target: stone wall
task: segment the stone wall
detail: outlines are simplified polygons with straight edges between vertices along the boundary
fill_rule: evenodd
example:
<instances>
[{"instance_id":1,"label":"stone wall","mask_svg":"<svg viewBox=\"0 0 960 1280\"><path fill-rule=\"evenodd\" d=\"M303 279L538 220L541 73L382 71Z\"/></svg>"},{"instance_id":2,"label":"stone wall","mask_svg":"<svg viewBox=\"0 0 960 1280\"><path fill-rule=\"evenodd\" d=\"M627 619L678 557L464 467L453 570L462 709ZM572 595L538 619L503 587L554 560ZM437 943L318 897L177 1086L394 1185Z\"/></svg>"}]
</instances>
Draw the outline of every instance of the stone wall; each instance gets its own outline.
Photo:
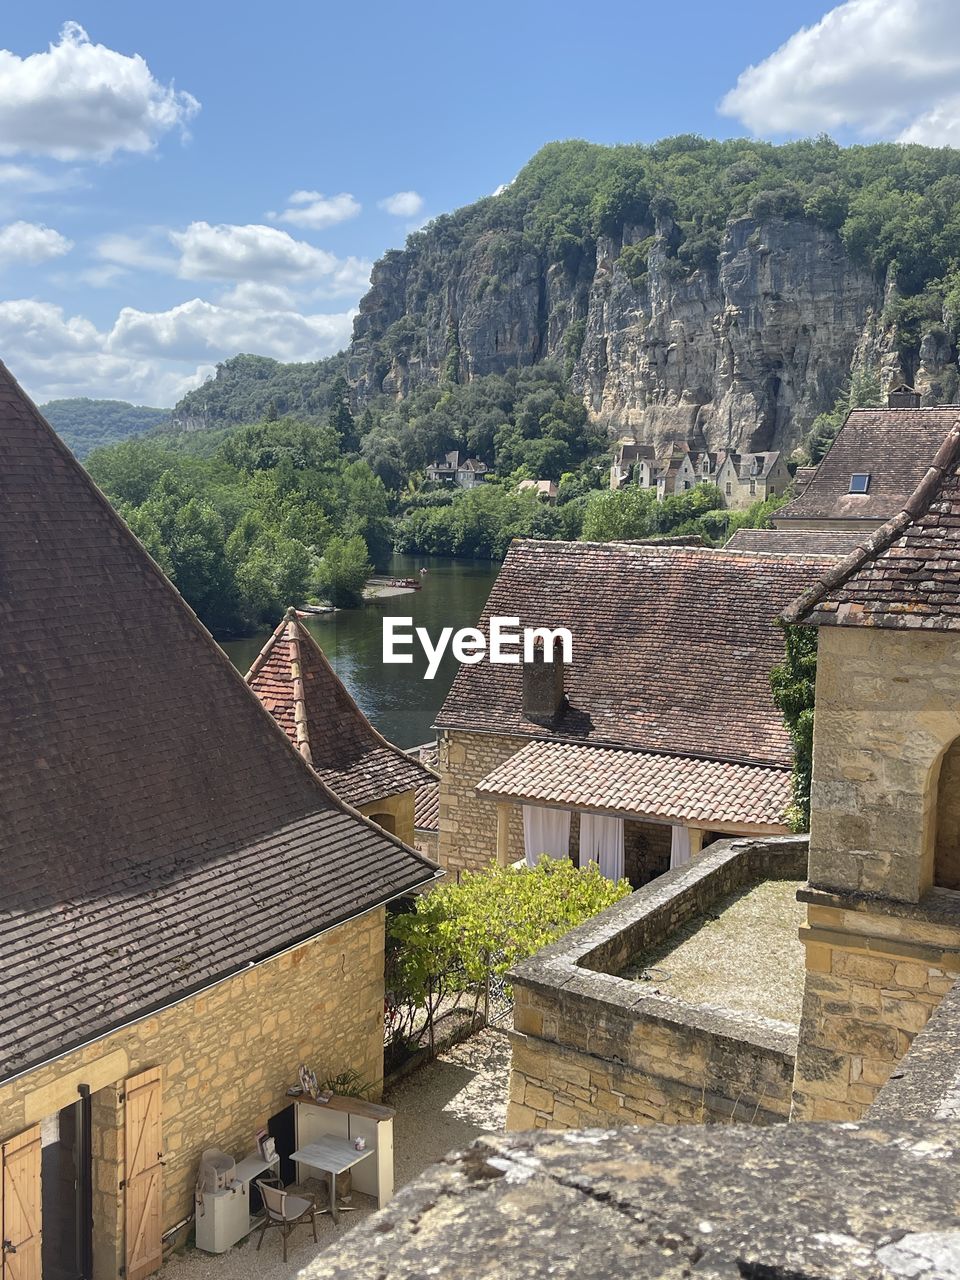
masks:
<instances>
[{"instance_id":1,"label":"stone wall","mask_svg":"<svg viewBox=\"0 0 960 1280\"><path fill-rule=\"evenodd\" d=\"M414 789L399 794L383 797L360 807L359 812L379 824L409 845L413 846L415 837L414 824L415 794Z\"/></svg>"},{"instance_id":2,"label":"stone wall","mask_svg":"<svg viewBox=\"0 0 960 1280\"><path fill-rule=\"evenodd\" d=\"M446 730L439 733L440 809L438 855L441 866L456 878L462 870L482 870L496 860L497 822L496 803L476 795L474 788L478 782L528 743L528 737L471 733L459 730ZM518 860L524 856L521 808L510 806L510 861Z\"/></svg>"},{"instance_id":3,"label":"stone wall","mask_svg":"<svg viewBox=\"0 0 960 1280\"><path fill-rule=\"evenodd\" d=\"M94 1219L95 1273L97 1280L114 1280L122 1258L123 1107L120 1098L122 1081L151 1066L163 1070L164 1231L191 1213L199 1155L205 1147L220 1147L240 1157L252 1149L255 1132L290 1103L284 1093L304 1061L322 1077L353 1067L372 1083L381 1081L383 1060L384 914L381 908L290 951L0 1087L0 1141L78 1100L77 1083L84 1082L93 1090Z\"/></svg>"},{"instance_id":4,"label":"stone wall","mask_svg":"<svg viewBox=\"0 0 960 1280\"><path fill-rule=\"evenodd\" d=\"M789 1115L797 1028L756 1016L691 1005L672 997L644 994L638 983L615 976L631 958L652 947L726 895L763 879L801 877L805 866L806 842L790 838L760 841L720 841L688 865L666 874L575 930L513 971L515 1006L508 1129L557 1128L656 1122L691 1123L737 1119L759 1124L783 1121Z\"/></svg>"},{"instance_id":5,"label":"stone wall","mask_svg":"<svg viewBox=\"0 0 960 1280\"><path fill-rule=\"evenodd\" d=\"M829 890L866 893L915 904L932 883L938 785L941 756L960 733L960 649L955 634L828 626L820 629L817 681L810 856L810 884Z\"/></svg>"},{"instance_id":6,"label":"stone wall","mask_svg":"<svg viewBox=\"0 0 960 1280\"><path fill-rule=\"evenodd\" d=\"M917 906L813 890L800 890L800 898L808 903L807 923L800 933L806 946L806 976L792 1115L795 1119L856 1120L864 1114L960 972L960 895L934 890Z\"/></svg>"}]
</instances>

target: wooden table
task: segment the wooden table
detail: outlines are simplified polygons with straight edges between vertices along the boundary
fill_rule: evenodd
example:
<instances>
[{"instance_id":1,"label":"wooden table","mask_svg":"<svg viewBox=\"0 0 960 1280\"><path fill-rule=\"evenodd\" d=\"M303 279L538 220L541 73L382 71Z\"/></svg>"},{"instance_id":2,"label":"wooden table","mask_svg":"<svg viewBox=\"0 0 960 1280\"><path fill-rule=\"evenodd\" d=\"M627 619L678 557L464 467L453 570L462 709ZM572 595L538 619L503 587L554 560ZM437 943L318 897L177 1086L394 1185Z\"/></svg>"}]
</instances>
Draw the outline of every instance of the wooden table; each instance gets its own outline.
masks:
<instances>
[{"instance_id":1,"label":"wooden table","mask_svg":"<svg viewBox=\"0 0 960 1280\"><path fill-rule=\"evenodd\" d=\"M291 1159L300 1164L304 1164L328 1174L330 1181L330 1198L329 1211L334 1222L338 1221L339 1216L336 1198L336 1176L374 1154L370 1148L359 1152L350 1141L333 1137L324 1136L292 1152Z\"/></svg>"}]
</instances>

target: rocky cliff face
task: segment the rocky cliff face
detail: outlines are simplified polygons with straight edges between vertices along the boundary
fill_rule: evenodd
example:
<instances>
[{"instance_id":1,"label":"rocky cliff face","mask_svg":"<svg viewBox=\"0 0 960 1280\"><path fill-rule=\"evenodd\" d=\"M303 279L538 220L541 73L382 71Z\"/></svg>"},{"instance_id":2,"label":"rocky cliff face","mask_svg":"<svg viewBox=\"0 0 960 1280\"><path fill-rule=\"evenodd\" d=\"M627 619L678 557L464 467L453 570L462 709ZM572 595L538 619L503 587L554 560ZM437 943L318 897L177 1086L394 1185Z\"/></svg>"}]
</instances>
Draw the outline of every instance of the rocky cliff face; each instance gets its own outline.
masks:
<instances>
[{"instance_id":1,"label":"rocky cliff face","mask_svg":"<svg viewBox=\"0 0 960 1280\"><path fill-rule=\"evenodd\" d=\"M456 367L461 381L554 357L565 362L592 416L611 431L654 443L679 438L701 441L711 448L761 449L796 446L815 414L831 407L842 384L859 363L881 370L886 379L922 374L932 383L952 354L925 340L918 370L901 368L894 337L881 323L885 286L850 259L836 234L810 221L741 218L728 223L717 262L689 272L671 253L672 225L626 226L619 238L597 238L594 252L566 264L549 263L525 246L518 232L487 231L468 247L433 244L430 229L407 251L391 253L375 268L370 291L362 302L348 361L360 402L381 391L400 396Z\"/></svg>"}]
</instances>

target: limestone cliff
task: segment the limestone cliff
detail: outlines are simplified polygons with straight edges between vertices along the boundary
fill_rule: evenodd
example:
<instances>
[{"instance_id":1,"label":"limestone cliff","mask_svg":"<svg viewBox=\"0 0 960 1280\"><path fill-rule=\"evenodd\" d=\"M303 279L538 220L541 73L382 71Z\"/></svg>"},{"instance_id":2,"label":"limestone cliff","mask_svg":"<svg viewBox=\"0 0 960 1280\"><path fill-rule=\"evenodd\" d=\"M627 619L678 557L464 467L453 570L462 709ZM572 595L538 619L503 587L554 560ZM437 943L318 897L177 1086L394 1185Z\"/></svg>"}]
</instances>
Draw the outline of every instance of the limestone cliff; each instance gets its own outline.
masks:
<instances>
[{"instance_id":1,"label":"limestone cliff","mask_svg":"<svg viewBox=\"0 0 960 1280\"><path fill-rule=\"evenodd\" d=\"M816 414L831 406L843 382L859 362L883 369L889 381L907 373L897 359L895 341L882 323L884 284L851 260L836 233L805 219L740 217L727 223L716 263L685 272L670 251L673 229L668 218L651 226L625 226L619 237L598 236L594 253L571 265L550 263L508 233L488 231L463 254L437 255L428 230L418 244L378 262L356 323L348 370L362 400L383 391L400 397L423 383L437 382L450 359L457 360L460 381L553 357L565 360L592 416L616 435L625 433L649 442L681 437L703 440L710 448L794 447ZM921 353L921 363L941 367L951 353L932 350L932 339Z\"/></svg>"}]
</instances>

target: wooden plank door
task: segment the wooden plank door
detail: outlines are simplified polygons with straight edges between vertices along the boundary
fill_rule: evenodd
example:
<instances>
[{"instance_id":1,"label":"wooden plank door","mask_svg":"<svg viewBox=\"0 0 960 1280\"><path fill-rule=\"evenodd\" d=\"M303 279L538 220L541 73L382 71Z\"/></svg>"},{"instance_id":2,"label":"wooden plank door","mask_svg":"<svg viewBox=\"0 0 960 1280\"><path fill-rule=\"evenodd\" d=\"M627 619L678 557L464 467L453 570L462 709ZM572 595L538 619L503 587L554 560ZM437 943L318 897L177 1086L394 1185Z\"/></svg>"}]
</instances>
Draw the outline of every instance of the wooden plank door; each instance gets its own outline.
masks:
<instances>
[{"instance_id":1,"label":"wooden plank door","mask_svg":"<svg viewBox=\"0 0 960 1280\"><path fill-rule=\"evenodd\" d=\"M2 1225L2 1247L0 1273L1 1280L41 1280L41 1147L40 1126L35 1126L2 1144L2 1198L0 1202Z\"/></svg>"},{"instance_id":2,"label":"wooden plank door","mask_svg":"<svg viewBox=\"0 0 960 1280\"><path fill-rule=\"evenodd\" d=\"M125 1162L124 1199L126 1280L142 1280L158 1271L162 1261L161 1219L162 1201L162 1093L161 1070L157 1066L130 1078L125 1082Z\"/></svg>"}]
</instances>

